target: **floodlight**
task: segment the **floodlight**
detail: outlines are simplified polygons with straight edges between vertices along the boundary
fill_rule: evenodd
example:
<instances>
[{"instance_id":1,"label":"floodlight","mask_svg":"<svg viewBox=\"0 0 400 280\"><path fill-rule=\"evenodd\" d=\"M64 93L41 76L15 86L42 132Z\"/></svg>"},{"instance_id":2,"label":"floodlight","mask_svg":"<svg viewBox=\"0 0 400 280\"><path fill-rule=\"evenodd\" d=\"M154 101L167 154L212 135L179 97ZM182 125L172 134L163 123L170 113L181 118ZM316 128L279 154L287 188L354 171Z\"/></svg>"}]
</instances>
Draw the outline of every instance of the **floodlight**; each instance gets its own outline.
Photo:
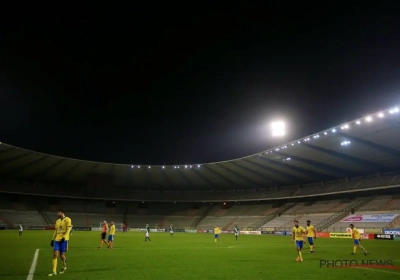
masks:
<instances>
[{"instance_id":1,"label":"floodlight","mask_svg":"<svg viewBox=\"0 0 400 280\"><path fill-rule=\"evenodd\" d=\"M399 112L399 108L397 107L393 108L388 112L391 114L398 113Z\"/></svg>"},{"instance_id":2,"label":"floodlight","mask_svg":"<svg viewBox=\"0 0 400 280\"><path fill-rule=\"evenodd\" d=\"M197 166L200 167L200 165Z\"/></svg>"},{"instance_id":3,"label":"floodlight","mask_svg":"<svg viewBox=\"0 0 400 280\"><path fill-rule=\"evenodd\" d=\"M383 118L384 116L384 114L383 113L380 113L379 112L378 117Z\"/></svg>"},{"instance_id":4,"label":"floodlight","mask_svg":"<svg viewBox=\"0 0 400 280\"><path fill-rule=\"evenodd\" d=\"M358 120L356 123L357 124L361 124L361 121Z\"/></svg>"},{"instance_id":5,"label":"floodlight","mask_svg":"<svg viewBox=\"0 0 400 280\"><path fill-rule=\"evenodd\" d=\"M368 116L367 118L366 116L366 120L367 122L371 122L372 121L372 117L371 116Z\"/></svg>"},{"instance_id":6,"label":"floodlight","mask_svg":"<svg viewBox=\"0 0 400 280\"><path fill-rule=\"evenodd\" d=\"M350 144L352 142L348 141L344 141L340 144L343 146L346 146Z\"/></svg>"},{"instance_id":7,"label":"floodlight","mask_svg":"<svg viewBox=\"0 0 400 280\"><path fill-rule=\"evenodd\" d=\"M335 133L336 131L336 129L333 129L332 132Z\"/></svg>"},{"instance_id":8,"label":"floodlight","mask_svg":"<svg viewBox=\"0 0 400 280\"><path fill-rule=\"evenodd\" d=\"M135 167L133 166L132 164L131 168Z\"/></svg>"},{"instance_id":9,"label":"floodlight","mask_svg":"<svg viewBox=\"0 0 400 280\"><path fill-rule=\"evenodd\" d=\"M163 170L165 167L166 166L162 166Z\"/></svg>"},{"instance_id":10,"label":"floodlight","mask_svg":"<svg viewBox=\"0 0 400 280\"><path fill-rule=\"evenodd\" d=\"M277 122L272 122L271 124L272 136L277 137L284 136L285 134L285 126L284 122L280 121L275 121Z\"/></svg>"},{"instance_id":11,"label":"floodlight","mask_svg":"<svg viewBox=\"0 0 400 280\"><path fill-rule=\"evenodd\" d=\"M140 166L137 167L140 168Z\"/></svg>"},{"instance_id":12,"label":"floodlight","mask_svg":"<svg viewBox=\"0 0 400 280\"><path fill-rule=\"evenodd\" d=\"M152 166L148 166L149 170L151 167Z\"/></svg>"},{"instance_id":13,"label":"floodlight","mask_svg":"<svg viewBox=\"0 0 400 280\"><path fill-rule=\"evenodd\" d=\"M327 135L327 132L324 132L324 135Z\"/></svg>"}]
</instances>

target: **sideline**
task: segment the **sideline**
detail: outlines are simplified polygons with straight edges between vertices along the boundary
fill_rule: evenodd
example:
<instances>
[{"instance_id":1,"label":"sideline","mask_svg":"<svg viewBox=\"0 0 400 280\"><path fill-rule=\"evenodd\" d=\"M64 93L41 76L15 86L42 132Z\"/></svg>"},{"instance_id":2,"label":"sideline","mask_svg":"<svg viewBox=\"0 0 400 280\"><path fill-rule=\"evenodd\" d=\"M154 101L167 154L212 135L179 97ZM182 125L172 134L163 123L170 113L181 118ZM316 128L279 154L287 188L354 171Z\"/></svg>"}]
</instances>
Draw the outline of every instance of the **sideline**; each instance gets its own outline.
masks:
<instances>
[{"instance_id":1,"label":"sideline","mask_svg":"<svg viewBox=\"0 0 400 280\"><path fill-rule=\"evenodd\" d=\"M33 278L37 263L37 261L39 253L39 249L36 249L34 256L29 273L26 279L28 280L32 280Z\"/></svg>"}]
</instances>

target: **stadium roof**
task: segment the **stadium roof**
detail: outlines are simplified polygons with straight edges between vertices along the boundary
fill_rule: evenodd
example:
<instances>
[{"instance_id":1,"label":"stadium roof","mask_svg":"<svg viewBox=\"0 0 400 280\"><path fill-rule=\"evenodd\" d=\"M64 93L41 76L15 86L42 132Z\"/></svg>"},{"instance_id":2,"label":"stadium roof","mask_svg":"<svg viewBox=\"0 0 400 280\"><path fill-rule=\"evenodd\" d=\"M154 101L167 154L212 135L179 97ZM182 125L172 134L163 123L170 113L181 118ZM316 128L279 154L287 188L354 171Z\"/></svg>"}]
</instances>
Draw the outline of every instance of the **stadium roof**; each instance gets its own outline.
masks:
<instances>
[{"instance_id":1,"label":"stadium roof","mask_svg":"<svg viewBox=\"0 0 400 280\"><path fill-rule=\"evenodd\" d=\"M134 165L95 162L61 157L32 151L12 146L4 143L0 143L0 177L6 180L15 180L59 184L104 187L117 186L131 188L139 190L205 190L264 189L272 187L303 184L341 179L347 177L362 176L380 172L400 171L400 113L398 108L392 108L354 121L343 124L309 136L257 154L237 159L220 162L200 164L153 166Z\"/></svg>"}]
</instances>

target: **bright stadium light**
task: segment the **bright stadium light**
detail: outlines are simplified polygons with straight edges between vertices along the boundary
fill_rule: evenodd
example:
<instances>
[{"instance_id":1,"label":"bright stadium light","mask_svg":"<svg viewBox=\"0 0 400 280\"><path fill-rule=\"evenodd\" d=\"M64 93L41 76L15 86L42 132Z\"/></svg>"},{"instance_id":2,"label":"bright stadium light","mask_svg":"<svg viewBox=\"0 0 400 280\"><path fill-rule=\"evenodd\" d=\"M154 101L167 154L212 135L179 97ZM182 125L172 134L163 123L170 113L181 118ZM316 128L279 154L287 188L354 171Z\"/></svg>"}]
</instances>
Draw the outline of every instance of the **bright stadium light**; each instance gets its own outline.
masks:
<instances>
[{"instance_id":1,"label":"bright stadium light","mask_svg":"<svg viewBox=\"0 0 400 280\"><path fill-rule=\"evenodd\" d=\"M399 112L399 108L397 107L393 108L388 112L391 114L398 113Z\"/></svg>"},{"instance_id":2,"label":"bright stadium light","mask_svg":"<svg viewBox=\"0 0 400 280\"><path fill-rule=\"evenodd\" d=\"M344 141L340 144L343 146L346 146L350 144L352 142L348 141Z\"/></svg>"},{"instance_id":3,"label":"bright stadium light","mask_svg":"<svg viewBox=\"0 0 400 280\"><path fill-rule=\"evenodd\" d=\"M165 166L162 166L163 169L165 169Z\"/></svg>"},{"instance_id":4,"label":"bright stadium light","mask_svg":"<svg viewBox=\"0 0 400 280\"><path fill-rule=\"evenodd\" d=\"M148 166L149 170L151 167L152 166Z\"/></svg>"},{"instance_id":5,"label":"bright stadium light","mask_svg":"<svg viewBox=\"0 0 400 280\"><path fill-rule=\"evenodd\" d=\"M134 168L133 164L132 166L131 164L131 168Z\"/></svg>"},{"instance_id":6,"label":"bright stadium light","mask_svg":"<svg viewBox=\"0 0 400 280\"><path fill-rule=\"evenodd\" d=\"M371 122L372 121L372 117L371 116L368 116L367 118L366 116L366 120L367 122Z\"/></svg>"},{"instance_id":7,"label":"bright stadium light","mask_svg":"<svg viewBox=\"0 0 400 280\"><path fill-rule=\"evenodd\" d=\"M378 117L383 118L384 117L384 113L380 113L379 112Z\"/></svg>"},{"instance_id":8,"label":"bright stadium light","mask_svg":"<svg viewBox=\"0 0 400 280\"><path fill-rule=\"evenodd\" d=\"M200 167L200 165L197 166Z\"/></svg>"},{"instance_id":9,"label":"bright stadium light","mask_svg":"<svg viewBox=\"0 0 400 280\"><path fill-rule=\"evenodd\" d=\"M359 120L355 123L359 125L360 123L361 125L361 121Z\"/></svg>"},{"instance_id":10,"label":"bright stadium light","mask_svg":"<svg viewBox=\"0 0 400 280\"><path fill-rule=\"evenodd\" d=\"M140 168L140 166L137 167Z\"/></svg>"},{"instance_id":11,"label":"bright stadium light","mask_svg":"<svg viewBox=\"0 0 400 280\"><path fill-rule=\"evenodd\" d=\"M284 122L280 121L276 121L271 123L271 128L272 136L275 137L280 137L285 135L285 126Z\"/></svg>"}]
</instances>

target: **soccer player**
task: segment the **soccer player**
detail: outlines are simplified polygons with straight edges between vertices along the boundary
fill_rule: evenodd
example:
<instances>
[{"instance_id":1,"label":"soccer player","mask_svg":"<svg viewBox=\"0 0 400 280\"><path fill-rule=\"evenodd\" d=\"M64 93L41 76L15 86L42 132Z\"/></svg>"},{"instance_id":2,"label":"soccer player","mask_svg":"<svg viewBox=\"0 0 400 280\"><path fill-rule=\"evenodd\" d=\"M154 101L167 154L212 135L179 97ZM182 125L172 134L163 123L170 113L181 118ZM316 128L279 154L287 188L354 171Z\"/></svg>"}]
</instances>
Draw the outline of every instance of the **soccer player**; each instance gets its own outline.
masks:
<instances>
[{"instance_id":1,"label":"soccer player","mask_svg":"<svg viewBox=\"0 0 400 280\"><path fill-rule=\"evenodd\" d=\"M106 221L104 219L103 224L101 235L101 237L100 246L97 248L100 249L101 249L103 245L103 243L106 243L108 247L110 246L109 242L106 240L106 236L108 231L108 225Z\"/></svg>"},{"instance_id":2,"label":"soccer player","mask_svg":"<svg viewBox=\"0 0 400 280\"><path fill-rule=\"evenodd\" d=\"M115 225L113 221L111 221L111 223L109 224L111 224L108 237L109 248L112 249L113 247L115 235Z\"/></svg>"},{"instance_id":3,"label":"soccer player","mask_svg":"<svg viewBox=\"0 0 400 280\"><path fill-rule=\"evenodd\" d=\"M219 235L221 232L221 231L217 225L215 225L214 230L215 244L217 241L220 242Z\"/></svg>"},{"instance_id":4,"label":"soccer player","mask_svg":"<svg viewBox=\"0 0 400 280\"><path fill-rule=\"evenodd\" d=\"M238 226L236 225L235 229L234 227L234 232L236 240L237 241L238 240L239 230Z\"/></svg>"},{"instance_id":5,"label":"soccer player","mask_svg":"<svg viewBox=\"0 0 400 280\"><path fill-rule=\"evenodd\" d=\"M356 254L357 247L359 247L364 251L364 255L367 255L368 252L367 251L360 243L361 242L360 238L361 239L360 233L354 226L354 224L350 224L350 228L352 229L352 236L354 240L353 255Z\"/></svg>"},{"instance_id":6,"label":"soccer player","mask_svg":"<svg viewBox=\"0 0 400 280\"><path fill-rule=\"evenodd\" d=\"M311 221L309 220L307 220L306 233L308 241L310 248L310 253L314 253L315 252L314 247L314 239L316 239L316 233L315 229L312 224L311 226Z\"/></svg>"},{"instance_id":7,"label":"soccer player","mask_svg":"<svg viewBox=\"0 0 400 280\"><path fill-rule=\"evenodd\" d=\"M71 219L65 216L64 210L58 210L57 212L58 218L55 225L55 230L51 241L51 245L54 251L53 255L52 268L52 273L48 274L48 276L52 276L57 275L57 259L59 254L62 261L62 268L60 274L64 273L67 268L66 265L66 257L65 253L68 249L68 245L69 235L71 228Z\"/></svg>"},{"instance_id":8,"label":"soccer player","mask_svg":"<svg viewBox=\"0 0 400 280\"><path fill-rule=\"evenodd\" d=\"M147 242L147 240L151 241L150 237L149 236L150 232L150 228L148 224L146 224L145 233L145 242Z\"/></svg>"},{"instance_id":9,"label":"soccer player","mask_svg":"<svg viewBox=\"0 0 400 280\"><path fill-rule=\"evenodd\" d=\"M174 232L174 229L172 223L170 226L170 236L173 236Z\"/></svg>"},{"instance_id":10,"label":"soccer player","mask_svg":"<svg viewBox=\"0 0 400 280\"><path fill-rule=\"evenodd\" d=\"M294 225L292 235L292 241L295 241L298 254L298 256L296 259L296 261L301 262L303 262L302 254L301 251L303 246L305 233L305 229L303 227L299 226L299 222L296 220L295 222L294 220Z\"/></svg>"},{"instance_id":11,"label":"soccer player","mask_svg":"<svg viewBox=\"0 0 400 280\"><path fill-rule=\"evenodd\" d=\"M23 231L22 221L19 225L19 235L21 238Z\"/></svg>"}]
</instances>

